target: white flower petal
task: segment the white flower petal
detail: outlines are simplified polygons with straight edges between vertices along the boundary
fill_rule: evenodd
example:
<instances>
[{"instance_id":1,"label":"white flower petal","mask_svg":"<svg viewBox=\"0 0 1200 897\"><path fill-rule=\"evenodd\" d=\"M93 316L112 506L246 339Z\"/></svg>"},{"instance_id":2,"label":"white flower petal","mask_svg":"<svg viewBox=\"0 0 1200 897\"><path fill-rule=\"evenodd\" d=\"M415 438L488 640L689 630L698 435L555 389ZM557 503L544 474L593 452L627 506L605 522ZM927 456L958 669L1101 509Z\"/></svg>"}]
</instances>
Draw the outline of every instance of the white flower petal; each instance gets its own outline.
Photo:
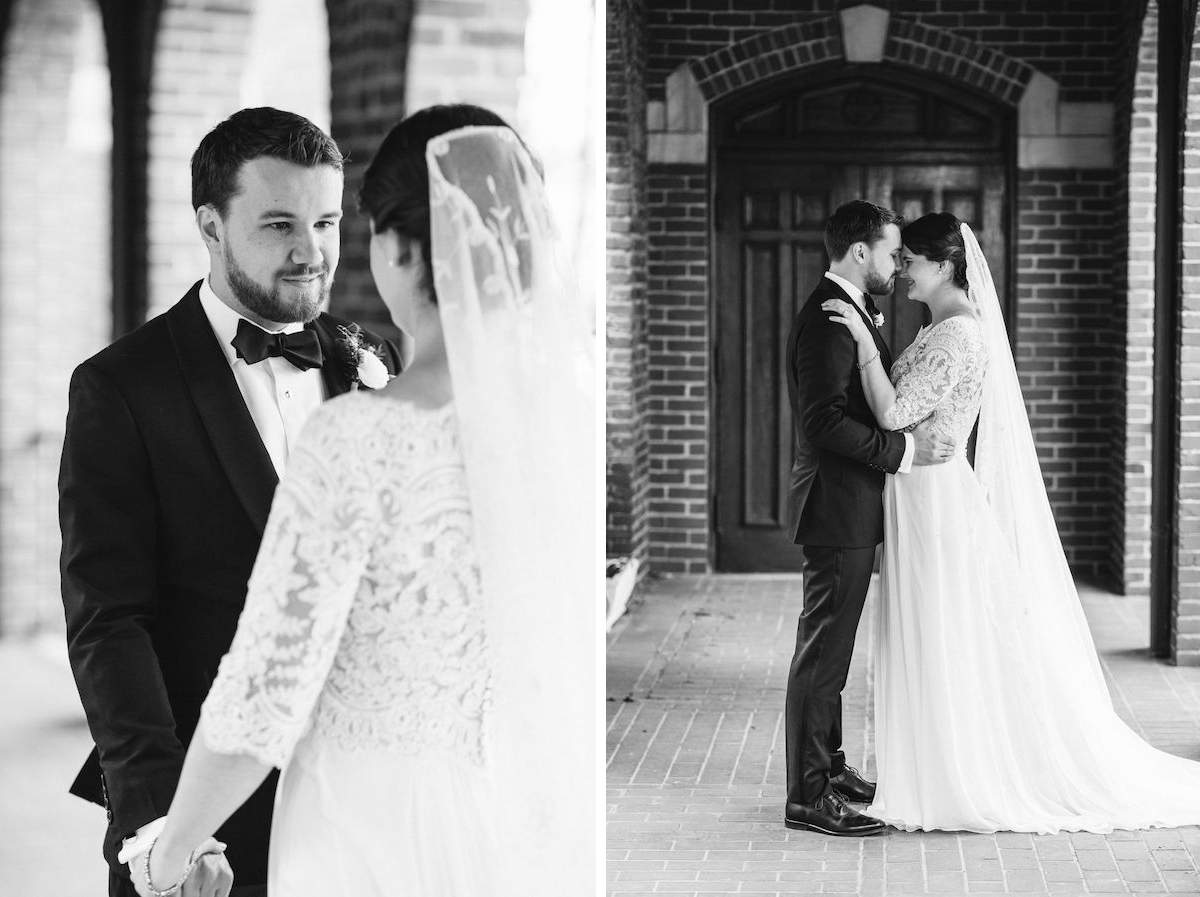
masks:
<instances>
[{"instance_id":1,"label":"white flower petal","mask_svg":"<svg viewBox=\"0 0 1200 897\"><path fill-rule=\"evenodd\" d=\"M378 389L386 386L391 376L383 362L373 353L365 351L361 354L357 370L358 380L366 387L372 389Z\"/></svg>"}]
</instances>

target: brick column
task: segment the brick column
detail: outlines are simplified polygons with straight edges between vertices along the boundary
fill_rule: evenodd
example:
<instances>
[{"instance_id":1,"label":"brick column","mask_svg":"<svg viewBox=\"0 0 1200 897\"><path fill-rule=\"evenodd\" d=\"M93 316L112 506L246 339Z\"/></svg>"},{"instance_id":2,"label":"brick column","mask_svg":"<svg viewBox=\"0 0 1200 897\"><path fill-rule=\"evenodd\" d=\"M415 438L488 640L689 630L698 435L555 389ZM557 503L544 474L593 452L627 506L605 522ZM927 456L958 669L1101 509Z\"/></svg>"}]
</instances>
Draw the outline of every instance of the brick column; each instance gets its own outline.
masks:
<instances>
[{"instance_id":1,"label":"brick column","mask_svg":"<svg viewBox=\"0 0 1200 897\"><path fill-rule=\"evenodd\" d=\"M1193 51L1187 72L1186 117L1183 150L1183 212L1180 287L1183 305L1180 313L1179 406L1178 426L1176 556L1178 590L1172 616L1171 655L1177 664L1200 665L1200 55ZM1200 27L1196 28L1192 43L1193 49L1200 43Z\"/></svg>"},{"instance_id":2,"label":"brick column","mask_svg":"<svg viewBox=\"0 0 1200 897\"><path fill-rule=\"evenodd\" d=\"M76 364L106 344L111 324L110 153L112 139L109 82L101 21L93 3L82 0L25 0L16 4L6 42L0 103L0 238L6 251L0 268L0 535L0 633L10 634L63 626L59 594L56 486L70 374Z\"/></svg>"},{"instance_id":3,"label":"brick column","mask_svg":"<svg viewBox=\"0 0 1200 897\"><path fill-rule=\"evenodd\" d=\"M645 11L641 0L608 0L606 24L607 111L606 116L606 487L606 551L609 556L630 555L646 560L649 534L648 500L650 459L646 425L648 377L646 274L647 256L645 38Z\"/></svg>"},{"instance_id":4,"label":"brick column","mask_svg":"<svg viewBox=\"0 0 1200 897\"><path fill-rule=\"evenodd\" d=\"M1113 328L1117 346L1123 348L1114 360L1116 399L1113 404L1110 502L1113 506L1108 552L1101 578L1115 590L1131 595L1149 594L1150 560L1154 302L1155 178L1157 127L1157 1L1150 0L1143 20L1138 20L1134 9L1126 10L1127 60L1118 95L1116 167L1128 175L1115 181L1114 208L1121 214L1115 233L1113 293Z\"/></svg>"},{"instance_id":5,"label":"brick column","mask_svg":"<svg viewBox=\"0 0 1200 897\"><path fill-rule=\"evenodd\" d=\"M382 4L368 0L339 0L328 3L332 86L332 134L348 158L342 230L342 255L332 303L336 312L393 335L397 334L374 288L369 269L369 227L366 218L358 212L356 199L362 176L385 133L404 116L410 34L415 4L410 0L403 0Z\"/></svg>"}]
</instances>

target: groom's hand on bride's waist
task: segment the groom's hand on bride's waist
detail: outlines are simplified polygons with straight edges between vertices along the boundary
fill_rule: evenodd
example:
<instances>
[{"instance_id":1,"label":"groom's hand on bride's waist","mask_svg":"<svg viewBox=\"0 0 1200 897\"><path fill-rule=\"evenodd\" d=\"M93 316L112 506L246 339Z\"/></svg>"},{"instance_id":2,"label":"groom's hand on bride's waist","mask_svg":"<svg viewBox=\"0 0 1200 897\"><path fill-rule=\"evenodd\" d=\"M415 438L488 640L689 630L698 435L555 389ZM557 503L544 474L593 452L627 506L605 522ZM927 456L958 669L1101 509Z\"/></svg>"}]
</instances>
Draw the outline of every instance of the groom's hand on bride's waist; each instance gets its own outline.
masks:
<instances>
[{"instance_id":1,"label":"groom's hand on bride's waist","mask_svg":"<svg viewBox=\"0 0 1200 897\"><path fill-rule=\"evenodd\" d=\"M955 451L955 444L943 436L933 433L927 423L921 423L912 432L915 442L914 466L926 466L944 463L952 457Z\"/></svg>"}]
</instances>

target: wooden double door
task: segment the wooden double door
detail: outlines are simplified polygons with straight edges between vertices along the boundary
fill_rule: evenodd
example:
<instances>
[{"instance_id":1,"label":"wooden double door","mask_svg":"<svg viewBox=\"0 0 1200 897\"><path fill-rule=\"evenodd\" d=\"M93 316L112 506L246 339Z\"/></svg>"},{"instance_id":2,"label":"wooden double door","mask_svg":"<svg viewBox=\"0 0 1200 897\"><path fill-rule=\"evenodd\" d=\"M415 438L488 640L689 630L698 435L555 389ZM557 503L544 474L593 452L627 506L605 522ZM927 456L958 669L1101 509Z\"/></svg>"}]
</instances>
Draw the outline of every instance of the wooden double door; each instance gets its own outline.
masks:
<instances>
[{"instance_id":1,"label":"wooden double door","mask_svg":"<svg viewBox=\"0 0 1200 897\"><path fill-rule=\"evenodd\" d=\"M792 420L784 372L786 345L793 318L828 266L823 244L823 225L834 208L847 201L861 197L894 209L910 221L932 211L949 211L971 225L990 261L1000 297L1006 296L1007 244L1005 205L1005 169L999 164L960 162L952 164L869 164L815 163L763 154L728 155L718 163L715 196L714 367L716 384L714 525L718 571L794 571L800 569L800 553L787 537L787 495L792 459ZM898 281L894 296L875 298L886 319L883 332L895 356L908 345L927 318L926 306L906 298L903 281Z\"/></svg>"}]
</instances>

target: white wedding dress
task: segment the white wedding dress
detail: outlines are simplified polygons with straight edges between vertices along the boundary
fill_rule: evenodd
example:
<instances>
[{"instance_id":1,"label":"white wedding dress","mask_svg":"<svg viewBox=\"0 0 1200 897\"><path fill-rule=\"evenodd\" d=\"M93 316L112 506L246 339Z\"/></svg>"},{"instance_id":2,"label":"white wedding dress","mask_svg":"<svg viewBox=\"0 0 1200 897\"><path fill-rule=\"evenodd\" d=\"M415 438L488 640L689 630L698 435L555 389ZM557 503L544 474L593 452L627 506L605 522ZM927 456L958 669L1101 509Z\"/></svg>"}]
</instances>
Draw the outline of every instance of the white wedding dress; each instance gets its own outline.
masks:
<instances>
[{"instance_id":1,"label":"white wedding dress","mask_svg":"<svg viewBox=\"0 0 1200 897\"><path fill-rule=\"evenodd\" d=\"M467 487L453 403L436 410L360 392L333 398L311 417L274 501L237 633L203 708L202 729L208 748L225 753L245 753L283 769L272 827L269 867L270 893L290 897L345 895L420 895L424 897L475 897L494 893L498 816L489 771L489 646Z\"/></svg>"},{"instance_id":2,"label":"white wedding dress","mask_svg":"<svg viewBox=\"0 0 1200 897\"><path fill-rule=\"evenodd\" d=\"M1033 495L989 497L962 450L950 462L888 477L885 489L885 531L875 675L875 712L878 788L868 813L900 829L1041 832L1126 829L1200 824L1200 765L1159 751L1141 740L1115 713L1056 533L1040 535L1040 545L1015 545L1000 522L1005 509L1041 506L1045 495ZM927 418L932 429L964 447L983 400L990 359L979 320L954 316L920 332L891 368L897 398L886 424L890 429L906 429ZM1018 516L1012 529L1023 537L1038 529ZM1011 374L1011 355L990 366ZM1000 329L999 350L1007 352Z\"/></svg>"}]
</instances>

